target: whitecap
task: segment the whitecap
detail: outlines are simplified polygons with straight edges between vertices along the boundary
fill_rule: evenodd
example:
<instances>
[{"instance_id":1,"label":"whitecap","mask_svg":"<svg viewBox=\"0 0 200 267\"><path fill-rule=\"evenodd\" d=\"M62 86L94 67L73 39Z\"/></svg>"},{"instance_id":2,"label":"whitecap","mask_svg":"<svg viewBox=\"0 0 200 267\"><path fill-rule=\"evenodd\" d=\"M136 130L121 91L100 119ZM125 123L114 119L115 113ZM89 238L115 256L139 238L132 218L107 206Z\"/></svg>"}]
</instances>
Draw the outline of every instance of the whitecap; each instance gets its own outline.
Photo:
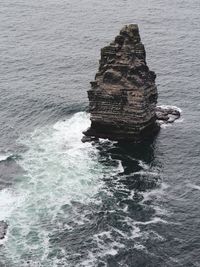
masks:
<instances>
[{"instance_id":1,"label":"whitecap","mask_svg":"<svg viewBox=\"0 0 200 267\"><path fill-rule=\"evenodd\" d=\"M167 123L163 122L164 123L160 122L160 127L163 129L165 129L169 127L172 127L172 124L171 123Z\"/></svg>"},{"instance_id":2,"label":"whitecap","mask_svg":"<svg viewBox=\"0 0 200 267\"><path fill-rule=\"evenodd\" d=\"M151 176L156 177L160 176L160 173L156 171L152 171L140 170L142 171L135 172L131 174L132 176L136 175L147 176Z\"/></svg>"},{"instance_id":3,"label":"whitecap","mask_svg":"<svg viewBox=\"0 0 200 267\"><path fill-rule=\"evenodd\" d=\"M145 170L147 170L151 167L143 161L141 160L139 160L139 166L143 168Z\"/></svg>"},{"instance_id":4,"label":"whitecap","mask_svg":"<svg viewBox=\"0 0 200 267\"><path fill-rule=\"evenodd\" d=\"M118 162L118 165L116 170L118 174L123 173L124 173L124 168L122 164L122 161L120 160L116 161Z\"/></svg>"},{"instance_id":5,"label":"whitecap","mask_svg":"<svg viewBox=\"0 0 200 267\"><path fill-rule=\"evenodd\" d=\"M167 221L158 217L154 217L154 218L148 221L135 221L134 224L137 225L146 225L160 223L168 224L171 223Z\"/></svg>"},{"instance_id":6,"label":"whitecap","mask_svg":"<svg viewBox=\"0 0 200 267\"><path fill-rule=\"evenodd\" d=\"M181 113L182 113L182 111L179 107L171 105L159 105L156 107L163 109L163 110L172 109L176 110Z\"/></svg>"},{"instance_id":7,"label":"whitecap","mask_svg":"<svg viewBox=\"0 0 200 267\"><path fill-rule=\"evenodd\" d=\"M127 199L128 199L132 200L135 195L135 191L133 189L132 191L131 189L130 194Z\"/></svg>"},{"instance_id":8,"label":"whitecap","mask_svg":"<svg viewBox=\"0 0 200 267\"><path fill-rule=\"evenodd\" d=\"M134 245L134 248L137 250L146 251L147 250L145 246L141 244L137 243Z\"/></svg>"},{"instance_id":9,"label":"whitecap","mask_svg":"<svg viewBox=\"0 0 200 267\"><path fill-rule=\"evenodd\" d=\"M200 186L195 184L189 183L187 186L191 188L196 190L200 190Z\"/></svg>"},{"instance_id":10,"label":"whitecap","mask_svg":"<svg viewBox=\"0 0 200 267\"><path fill-rule=\"evenodd\" d=\"M142 204L150 200L155 197L158 198L159 198L165 194L165 190L170 186L166 183L162 183L160 187L158 188L147 191L141 193L143 197L142 201L140 203Z\"/></svg>"},{"instance_id":11,"label":"whitecap","mask_svg":"<svg viewBox=\"0 0 200 267\"><path fill-rule=\"evenodd\" d=\"M0 154L0 162L3 161L5 161L13 156L12 154Z\"/></svg>"}]
</instances>

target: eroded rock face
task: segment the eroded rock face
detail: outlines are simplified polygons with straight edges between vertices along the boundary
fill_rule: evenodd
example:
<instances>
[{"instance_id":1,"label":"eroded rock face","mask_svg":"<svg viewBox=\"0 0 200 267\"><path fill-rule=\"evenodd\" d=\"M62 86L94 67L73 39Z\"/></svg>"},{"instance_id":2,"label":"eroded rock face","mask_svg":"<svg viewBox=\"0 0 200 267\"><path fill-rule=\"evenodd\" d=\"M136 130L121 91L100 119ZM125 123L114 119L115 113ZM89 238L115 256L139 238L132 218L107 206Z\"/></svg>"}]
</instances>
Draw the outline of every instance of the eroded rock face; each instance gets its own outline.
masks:
<instances>
[{"instance_id":1,"label":"eroded rock face","mask_svg":"<svg viewBox=\"0 0 200 267\"><path fill-rule=\"evenodd\" d=\"M155 82L156 74L152 71L150 71L146 63L146 55L144 46L141 41L138 27L135 23L122 28L119 34L112 43L101 50L101 58L99 64L99 69L95 77L95 81L91 82L91 88L88 92L89 104L89 111L91 115L91 127L83 133L87 136L93 136L101 138L108 138L112 140L125 140L139 142L153 135L158 131L159 127L156 121L156 114L155 109L157 101L157 88Z\"/></svg>"}]
</instances>

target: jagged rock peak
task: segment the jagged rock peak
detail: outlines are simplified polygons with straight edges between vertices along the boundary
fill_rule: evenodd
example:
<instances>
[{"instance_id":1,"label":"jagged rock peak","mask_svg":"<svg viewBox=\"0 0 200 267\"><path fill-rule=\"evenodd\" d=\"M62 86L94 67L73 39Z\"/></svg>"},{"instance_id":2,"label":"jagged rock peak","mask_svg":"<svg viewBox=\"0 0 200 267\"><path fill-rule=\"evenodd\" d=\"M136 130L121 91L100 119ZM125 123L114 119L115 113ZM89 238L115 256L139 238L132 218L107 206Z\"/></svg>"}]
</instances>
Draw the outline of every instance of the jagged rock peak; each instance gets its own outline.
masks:
<instances>
[{"instance_id":1,"label":"jagged rock peak","mask_svg":"<svg viewBox=\"0 0 200 267\"><path fill-rule=\"evenodd\" d=\"M91 88L88 92L89 104L89 110L91 114L91 127L83 133L87 136L92 136L112 139L113 140L129 140L138 142L158 131L158 126L156 123L156 116L155 109L157 101L157 88L155 82L156 76L154 72L150 71L146 63L146 55L144 46L141 41L138 25L134 24L130 24L123 27L120 32L109 45L101 49L101 58L99 62L99 69L95 77L95 81L91 82Z\"/></svg>"}]
</instances>

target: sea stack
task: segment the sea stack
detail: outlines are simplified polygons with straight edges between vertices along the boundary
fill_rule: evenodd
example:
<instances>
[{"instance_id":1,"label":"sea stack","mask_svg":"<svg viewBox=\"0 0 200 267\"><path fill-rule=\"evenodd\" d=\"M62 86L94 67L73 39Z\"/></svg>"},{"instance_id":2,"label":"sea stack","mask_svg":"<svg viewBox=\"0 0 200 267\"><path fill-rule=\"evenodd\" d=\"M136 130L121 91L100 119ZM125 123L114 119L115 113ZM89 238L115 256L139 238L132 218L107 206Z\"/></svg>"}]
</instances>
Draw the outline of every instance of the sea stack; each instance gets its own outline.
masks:
<instances>
[{"instance_id":1,"label":"sea stack","mask_svg":"<svg viewBox=\"0 0 200 267\"><path fill-rule=\"evenodd\" d=\"M91 88L88 92L90 117L91 121L91 127L84 132L86 136L98 138L107 138L111 140L140 142L153 136L159 130L159 126L156 121L157 88L155 82L156 74L152 71L150 71L146 63L146 55L144 46L141 41L138 25L132 24L123 27L113 42L109 45L101 49L101 58L99 62L99 69L95 76L95 80L91 82Z\"/></svg>"}]
</instances>

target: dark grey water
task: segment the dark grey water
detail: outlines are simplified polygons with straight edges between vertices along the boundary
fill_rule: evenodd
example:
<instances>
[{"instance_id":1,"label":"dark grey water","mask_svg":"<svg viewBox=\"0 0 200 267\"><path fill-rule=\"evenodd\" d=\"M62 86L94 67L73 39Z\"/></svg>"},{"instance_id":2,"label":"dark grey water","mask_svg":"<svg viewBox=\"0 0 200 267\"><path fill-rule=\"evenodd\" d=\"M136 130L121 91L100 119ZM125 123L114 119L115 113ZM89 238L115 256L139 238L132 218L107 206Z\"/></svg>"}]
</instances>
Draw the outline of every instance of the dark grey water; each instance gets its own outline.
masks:
<instances>
[{"instance_id":1,"label":"dark grey water","mask_svg":"<svg viewBox=\"0 0 200 267\"><path fill-rule=\"evenodd\" d=\"M93 0L56 1L48 0L40 1L8 0L0 2L0 128L1 132L0 147L0 220L5 220L10 225L7 237L0 247L0 266L10 267L103 266L143 267L166 266L180 267L200 266L200 167L199 163L200 151L200 127L199 123L200 111L199 79L200 67L200 0L178 0L170 1L148 0L101 1ZM159 93L159 104L175 105L182 109L182 120L169 127L163 128L153 144L120 146L116 143L104 141L94 144L81 144L82 131L89 125L89 119L85 111L88 103L86 92L97 69L100 49L112 40L122 26L129 23L138 23L143 43L146 47L148 66L157 73L157 81Z\"/></svg>"}]
</instances>

